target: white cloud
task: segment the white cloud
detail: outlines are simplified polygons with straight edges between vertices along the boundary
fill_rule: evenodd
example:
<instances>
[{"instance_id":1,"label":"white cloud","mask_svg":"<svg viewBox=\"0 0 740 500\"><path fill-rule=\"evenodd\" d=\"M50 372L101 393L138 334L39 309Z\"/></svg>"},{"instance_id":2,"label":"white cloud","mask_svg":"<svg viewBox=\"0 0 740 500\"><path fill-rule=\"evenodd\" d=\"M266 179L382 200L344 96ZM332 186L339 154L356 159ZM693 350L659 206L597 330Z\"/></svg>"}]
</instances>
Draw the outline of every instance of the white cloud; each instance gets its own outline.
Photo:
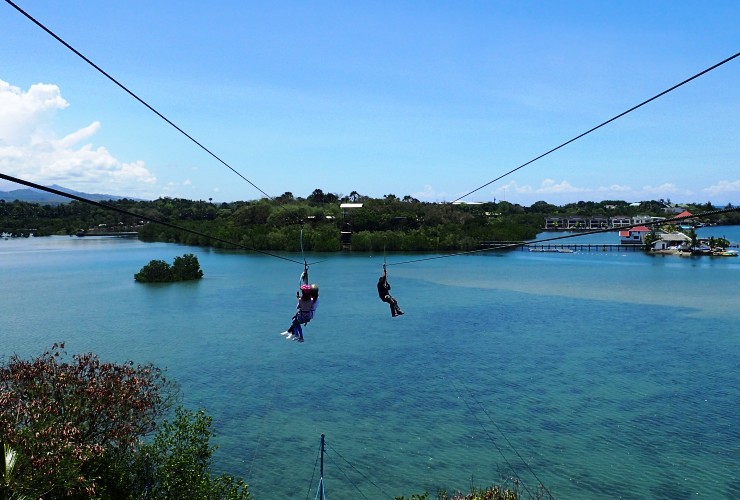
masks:
<instances>
[{"instance_id":1,"label":"white cloud","mask_svg":"<svg viewBox=\"0 0 740 500\"><path fill-rule=\"evenodd\" d=\"M31 86L27 92L23 92L20 88L11 85L7 82L0 80L0 137L0 144L14 144L20 141L31 139L31 141L40 139L33 137L39 133L43 134L47 132L43 127L49 123L56 110L66 108L69 104L61 97L58 86L46 84L36 84Z\"/></svg>"},{"instance_id":2,"label":"white cloud","mask_svg":"<svg viewBox=\"0 0 740 500\"><path fill-rule=\"evenodd\" d=\"M588 189L575 187L568 182L564 180L558 183L551 179L546 179L542 181L541 186L537 191L539 193L548 194L577 193L581 193L591 191Z\"/></svg>"},{"instance_id":3,"label":"white cloud","mask_svg":"<svg viewBox=\"0 0 740 500\"><path fill-rule=\"evenodd\" d=\"M116 158L104 146L95 147L90 143L82 143L89 140L99 131L101 124L97 121L58 139L52 125L55 112L66 108L69 104L61 97L60 90L56 85L44 84L34 84L25 92L0 79L0 167L4 173L43 185L57 184L80 191L124 195L140 192L142 183L152 185L157 179L146 167L143 161L123 162Z\"/></svg>"},{"instance_id":4,"label":"white cloud","mask_svg":"<svg viewBox=\"0 0 740 500\"><path fill-rule=\"evenodd\" d=\"M510 181L497 187L488 193L497 199L528 205L541 199L553 203L569 203L578 200L585 200L602 201L606 199L639 200L679 198L692 201L697 192L690 189L680 187L673 183L668 182L657 186L647 185L637 188L627 185L615 184L594 188L576 186L566 180L557 180L546 178L540 182L539 187L528 184L519 184L515 181ZM721 181L700 191L706 195L711 196L713 200L717 197L721 202L730 201L740 193L740 180L734 181Z\"/></svg>"},{"instance_id":5,"label":"white cloud","mask_svg":"<svg viewBox=\"0 0 740 500\"><path fill-rule=\"evenodd\" d=\"M621 194L633 192L633 188L630 186L614 184L612 185L599 187L598 190L601 193L608 193Z\"/></svg>"},{"instance_id":6,"label":"white cloud","mask_svg":"<svg viewBox=\"0 0 740 500\"><path fill-rule=\"evenodd\" d=\"M180 189L181 185L178 183L173 182L169 181L161 188L163 193L158 196L171 196Z\"/></svg>"},{"instance_id":7,"label":"white cloud","mask_svg":"<svg viewBox=\"0 0 740 500\"><path fill-rule=\"evenodd\" d=\"M650 186L645 186L641 189L635 189L628 185L613 184L608 186L602 186L595 188L577 186L566 180L557 180L545 178L537 188L527 184L521 186L515 181L511 181L506 184L495 189L492 193L498 198L517 203L528 204L538 200L544 200L555 203L563 203L572 202L578 199L585 199L597 201L608 199L639 199L662 198L678 195L690 195L691 191L678 188L675 184L667 183L656 187Z\"/></svg>"},{"instance_id":8,"label":"white cloud","mask_svg":"<svg viewBox=\"0 0 740 500\"><path fill-rule=\"evenodd\" d=\"M678 187L672 183L665 183L661 185L656 187L648 185L643 186L642 192L646 194L657 195L661 195L662 198L665 195L689 195L693 194L692 191L684 189Z\"/></svg>"},{"instance_id":9,"label":"white cloud","mask_svg":"<svg viewBox=\"0 0 740 500\"><path fill-rule=\"evenodd\" d=\"M527 185L519 186L516 181L511 181L506 184L494 190L493 194L500 196L507 193L528 194L533 192L532 186Z\"/></svg>"},{"instance_id":10,"label":"white cloud","mask_svg":"<svg viewBox=\"0 0 740 500\"><path fill-rule=\"evenodd\" d=\"M702 191L706 193L711 196L720 196L733 194L740 193L740 180L730 181L721 180L716 184L703 189Z\"/></svg>"},{"instance_id":11,"label":"white cloud","mask_svg":"<svg viewBox=\"0 0 740 500\"><path fill-rule=\"evenodd\" d=\"M447 196L447 192L437 192L431 185L427 184L423 186L423 190L419 192L412 194L411 196L419 200L424 201L436 201L445 199Z\"/></svg>"},{"instance_id":12,"label":"white cloud","mask_svg":"<svg viewBox=\"0 0 740 500\"><path fill-rule=\"evenodd\" d=\"M559 195L571 193L581 193L590 191L589 189L576 187L565 180L558 182L552 179L544 179L538 188L535 188L530 185L520 185L515 181L511 181L504 185L499 187L492 193L499 197L506 195L530 195L534 194L555 195Z\"/></svg>"}]
</instances>

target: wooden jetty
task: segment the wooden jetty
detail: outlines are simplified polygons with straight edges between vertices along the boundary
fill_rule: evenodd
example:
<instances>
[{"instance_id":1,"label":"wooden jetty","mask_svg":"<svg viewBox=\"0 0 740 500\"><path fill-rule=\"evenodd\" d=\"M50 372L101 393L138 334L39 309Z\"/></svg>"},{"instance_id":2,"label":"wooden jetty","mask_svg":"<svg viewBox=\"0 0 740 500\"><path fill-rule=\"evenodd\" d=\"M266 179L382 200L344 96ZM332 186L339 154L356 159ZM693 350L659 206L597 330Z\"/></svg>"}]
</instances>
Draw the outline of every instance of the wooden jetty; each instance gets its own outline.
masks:
<instances>
[{"instance_id":1,"label":"wooden jetty","mask_svg":"<svg viewBox=\"0 0 740 500\"><path fill-rule=\"evenodd\" d=\"M133 238L138 236L138 231L103 231L93 230L81 231L76 231L75 235L79 237L102 236L112 236L124 238Z\"/></svg>"},{"instance_id":2,"label":"wooden jetty","mask_svg":"<svg viewBox=\"0 0 740 500\"><path fill-rule=\"evenodd\" d=\"M593 243L559 243L545 242L539 243L535 242L511 241L483 241L478 244L483 249L517 250L539 252L561 252L563 253L579 251L598 252L620 252L629 251L633 252L644 251L644 244L615 244Z\"/></svg>"}]
</instances>

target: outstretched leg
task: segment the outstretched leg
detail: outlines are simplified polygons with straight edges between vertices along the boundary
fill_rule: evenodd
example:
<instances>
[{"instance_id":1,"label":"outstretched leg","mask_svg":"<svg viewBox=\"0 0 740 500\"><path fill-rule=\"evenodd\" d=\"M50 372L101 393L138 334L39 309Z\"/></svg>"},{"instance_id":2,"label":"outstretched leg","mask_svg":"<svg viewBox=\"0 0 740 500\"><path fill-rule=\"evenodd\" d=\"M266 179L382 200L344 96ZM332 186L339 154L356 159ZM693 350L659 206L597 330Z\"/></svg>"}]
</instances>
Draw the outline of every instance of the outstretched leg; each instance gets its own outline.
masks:
<instances>
[{"instance_id":1,"label":"outstretched leg","mask_svg":"<svg viewBox=\"0 0 740 500\"><path fill-rule=\"evenodd\" d=\"M400 309L395 298L390 295L386 295L383 300L383 301L388 303L389 304L392 317L394 317L403 313Z\"/></svg>"},{"instance_id":2,"label":"outstretched leg","mask_svg":"<svg viewBox=\"0 0 740 500\"><path fill-rule=\"evenodd\" d=\"M300 327L298 321L297 314L292 318L290 327L287 329L285 333L287 334L287 339L290 340L297 336L296 333L296 326Z\"/></svg>"},{"instance_id":3,"label":"outstretched leg","mask_svg":"<svg viewBox=\"0 0 740 500\"><path fill-rule=\"evenodd\" d=\"M299 342L303 342L303 338L302 327L301 325L297 320L295 324L294 323L294 328L293 339Z\"/></svg>"}]
</instances>

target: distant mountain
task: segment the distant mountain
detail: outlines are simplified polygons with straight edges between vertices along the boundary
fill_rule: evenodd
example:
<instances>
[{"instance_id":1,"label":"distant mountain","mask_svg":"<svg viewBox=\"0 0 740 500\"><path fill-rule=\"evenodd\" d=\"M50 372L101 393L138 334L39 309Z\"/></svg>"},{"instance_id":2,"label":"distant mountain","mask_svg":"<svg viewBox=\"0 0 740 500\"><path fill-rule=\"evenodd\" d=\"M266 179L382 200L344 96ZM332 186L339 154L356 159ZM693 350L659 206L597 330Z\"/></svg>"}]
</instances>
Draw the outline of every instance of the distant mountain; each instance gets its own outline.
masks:
<instances>
[{"instance_id":1,"label":"distant mountain","mask_svg":"<svg viewBox=\"0 0 740 500\"><path fill-rule=\"evenodd\" d=\"M0 191L0 199L8 202L17 201L23 201L31 203L55 205L65 203L72 201L71 199L66 197L31 188L25 188L8 191ZM74 195L95 201L106 201L123 199L123 197L104 194L92 194L71 190L58 185L53 185L49 187L62 192Z\"/></svg>"}]
</instances>

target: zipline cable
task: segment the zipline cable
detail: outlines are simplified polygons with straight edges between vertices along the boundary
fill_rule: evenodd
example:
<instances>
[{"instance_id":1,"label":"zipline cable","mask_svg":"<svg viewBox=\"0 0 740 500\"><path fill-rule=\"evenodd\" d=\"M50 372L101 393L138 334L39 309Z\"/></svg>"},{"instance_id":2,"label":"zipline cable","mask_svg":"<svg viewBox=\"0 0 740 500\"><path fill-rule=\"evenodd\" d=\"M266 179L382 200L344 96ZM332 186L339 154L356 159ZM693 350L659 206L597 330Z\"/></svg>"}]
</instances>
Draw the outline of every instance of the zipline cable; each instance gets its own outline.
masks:
<instances>
[{"instance_id":1,"label":"zipline cable","mask_svg":"<svg viewBox=\"0 0 740 500\"><path fill-rule=\"evenodd\" d=\"M156 219L124 209L65 192L1 173L0 178L6 180L60 196L68 198L108 210L112 210L120 213L185 232L237 247L242 249L251 251L272 257L303 265L305 263L293 259L257 249L194 230L173 224L169 222Z\"/></svg>"},{"instance_id":2,"label":"zipline cable","mask_svg":"<svg viewBox=\"0 0 740 500\"><path fill-rule=\"evenodd\" d=\"M664 224L689 219L711 216L740 211L740 207L733 207L729 208L721 209L683 216L642 223L623 226L616 228L610 228L587 231L578 233L538 240L525 241L514 243L506 243L481 249L422 258L392 263L386 264L389 266L401 265L432 260L448 258L498 250L502 250L553 241L578 237L608 232L612 232L629 229L641 226L651 226Z\"/></svg>"},{"instance_id":3,"label":"zipline cable","mask_svg":"<svg viewBox=\"0 0 740 500\"><path fill-rule=\"evenodd\" d=\"M178 131L212 157L225 166L267 197L272 200L273 198L205 146L137 95L93 62L48 28L10 0L4 0L10 5L23 15L58 41L123 90Z\"/></svg>"},{"instance_id":4,"label":"zipline cable","mask_svg":"<svg viewBox=\"0 0 740 500\"><path fill-rule=\"evenodd\" d=\"M581 138L614 121L661 97L703 75L715 69L740 56L740 51L733 55L696 74L660 93L621 113L588 130L573 138L511 170L450 202L454 203L521 169L530 164L552 153Z\"/></svg>"},{"instance_id":5,"label":"zipline cable","mask_svg":"<svg viewBox=\"0 0 740 500\"><path fill-rule=\"evenodd\" d=\"M301 257L303 261L304 268L299 285L305 284L308 285L309 283L309 277L308 275L309 265L305 257L303 237L303 227L301 227L300 234L300 243Z\"/></svg>"}]
</instances>

